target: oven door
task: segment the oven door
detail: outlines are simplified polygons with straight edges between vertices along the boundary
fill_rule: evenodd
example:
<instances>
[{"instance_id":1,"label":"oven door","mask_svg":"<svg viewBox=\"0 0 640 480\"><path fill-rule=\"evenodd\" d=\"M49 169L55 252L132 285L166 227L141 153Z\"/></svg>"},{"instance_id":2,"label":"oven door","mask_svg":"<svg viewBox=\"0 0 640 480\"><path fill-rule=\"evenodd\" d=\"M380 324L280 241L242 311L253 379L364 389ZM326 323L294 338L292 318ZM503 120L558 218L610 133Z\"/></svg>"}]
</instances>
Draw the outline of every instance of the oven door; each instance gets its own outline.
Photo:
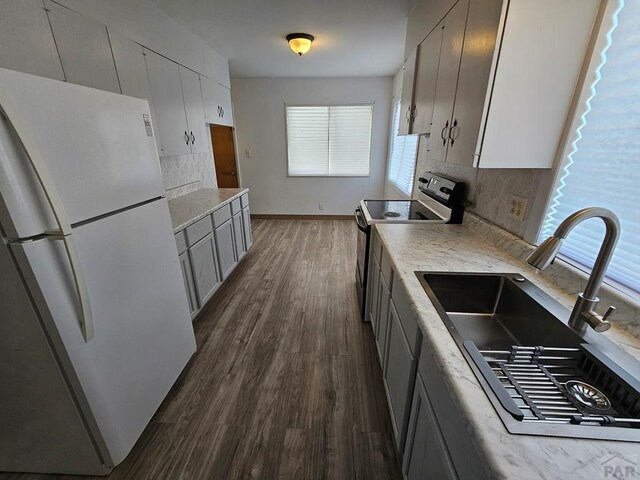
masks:
<instances>
[{"instance_id":1,"label":"oven door","mask_svg":"<svg viewBox=\"0 0 640 480\"><path fill-rule=\"evenodd\" d=\"M357 247L356 285L360 307L361 315L364 319L365 311L366 284L368 272L369 240L371 227L367 224L360 207L357 207L354 212L355 221L358 228Z\"/></svg>"}]
</instances>

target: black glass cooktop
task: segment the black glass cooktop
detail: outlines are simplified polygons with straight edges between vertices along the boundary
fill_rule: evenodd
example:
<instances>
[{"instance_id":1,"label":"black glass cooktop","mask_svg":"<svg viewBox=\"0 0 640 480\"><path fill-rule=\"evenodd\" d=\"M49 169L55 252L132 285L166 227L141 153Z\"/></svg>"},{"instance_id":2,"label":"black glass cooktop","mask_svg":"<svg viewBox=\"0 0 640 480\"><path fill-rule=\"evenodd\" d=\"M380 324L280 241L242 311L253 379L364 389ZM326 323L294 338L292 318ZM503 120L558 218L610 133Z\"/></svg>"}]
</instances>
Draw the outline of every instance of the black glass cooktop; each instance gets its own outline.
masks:
<instances>
[{"instance_id":1,"label":"black glass cooktop","mask_svg":"<svg viewBox=\"0 0 640 480\"><path fill-rule=\"evenodd\" d=\"M416 220L442 220L439 216L416 200L396 200L392 201L380 200L365 200L364 203L372 219L377 220L399 221Z\"/></svg>"}]
</instances>

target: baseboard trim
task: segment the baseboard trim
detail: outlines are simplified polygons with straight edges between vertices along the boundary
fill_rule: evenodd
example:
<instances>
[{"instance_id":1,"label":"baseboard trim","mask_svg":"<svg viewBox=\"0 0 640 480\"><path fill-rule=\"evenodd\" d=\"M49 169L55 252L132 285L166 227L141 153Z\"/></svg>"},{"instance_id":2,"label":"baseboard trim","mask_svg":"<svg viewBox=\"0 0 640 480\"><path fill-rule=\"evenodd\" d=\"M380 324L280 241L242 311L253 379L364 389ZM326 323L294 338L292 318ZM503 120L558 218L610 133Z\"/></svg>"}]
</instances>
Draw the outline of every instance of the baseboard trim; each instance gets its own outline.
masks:
<instances>
[{"instance_id":1,"label":"baseboard trim","mask_svg":"<svg viewBox=\"0 0 640 480\"><path fill-rule=\"evenodd\" d=\"M290 220L294 219L309 220L345 220L354 219L353 215L307 215L285 214L251 214L251 219L271 219Z\"/></svg>"}]
</instances>

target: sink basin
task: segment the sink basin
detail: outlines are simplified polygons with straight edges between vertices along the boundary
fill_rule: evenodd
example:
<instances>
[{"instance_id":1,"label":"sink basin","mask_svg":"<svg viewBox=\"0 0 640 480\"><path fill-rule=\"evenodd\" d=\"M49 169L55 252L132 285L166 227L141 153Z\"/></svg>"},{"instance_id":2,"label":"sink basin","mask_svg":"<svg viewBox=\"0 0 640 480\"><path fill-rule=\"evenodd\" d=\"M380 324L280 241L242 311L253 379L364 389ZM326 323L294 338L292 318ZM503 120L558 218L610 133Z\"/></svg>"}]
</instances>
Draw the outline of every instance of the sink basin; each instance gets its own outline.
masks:
<instances>
[{"instance_id":1,"label":"sink basin","mask_svg":"<svg viewBox=\"0 0 640 480\"><path fill-rule=\"evenodd\" d=\"M513 345L542 345L550 347L577 347L585 341L560 321L550 310L557 310L557 303L519 275L433 274L426 273L422 276L442 310L446 313L445 317L462 339L473 341L479 349L492 349L503 350Z\"/></svg>"},{"instance_id":2,"label":"sink basin","mask_svg":"<svg viewBox=\"0 0 640 480\"><path fill-rule=\"evenodd\" d=\"M600 334L588 331L581 335L566 325L571 312L518 273L498 274L435 272L415 272L423 287L481 384L509 432L516 434L526 434L607 439L639 442L640 435L640 363Z\"/></svg>"}]
</instances>

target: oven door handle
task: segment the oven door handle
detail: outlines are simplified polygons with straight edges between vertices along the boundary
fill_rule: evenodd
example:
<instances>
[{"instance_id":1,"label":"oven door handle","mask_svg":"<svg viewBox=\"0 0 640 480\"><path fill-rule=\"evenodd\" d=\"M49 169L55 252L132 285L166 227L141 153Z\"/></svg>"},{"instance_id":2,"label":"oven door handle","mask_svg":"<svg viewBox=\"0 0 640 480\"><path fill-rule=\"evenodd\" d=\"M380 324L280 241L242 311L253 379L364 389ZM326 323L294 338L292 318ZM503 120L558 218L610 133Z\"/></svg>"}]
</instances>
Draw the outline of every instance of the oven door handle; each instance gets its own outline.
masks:
<instances>
[{"instance_id":1,"label":"oven door handle","mask_svg":"<svg viewBox=\"0 0 640 480\"><path fill-rule=\"evenodd\" d=\"M364 219L362 212L360 207L357 207L354 211L354 215L357 226L359 230L365 233L367 233L369 228L365 220L362 225L359 219L362 217Z\"/></svg>"}]
</instances>

